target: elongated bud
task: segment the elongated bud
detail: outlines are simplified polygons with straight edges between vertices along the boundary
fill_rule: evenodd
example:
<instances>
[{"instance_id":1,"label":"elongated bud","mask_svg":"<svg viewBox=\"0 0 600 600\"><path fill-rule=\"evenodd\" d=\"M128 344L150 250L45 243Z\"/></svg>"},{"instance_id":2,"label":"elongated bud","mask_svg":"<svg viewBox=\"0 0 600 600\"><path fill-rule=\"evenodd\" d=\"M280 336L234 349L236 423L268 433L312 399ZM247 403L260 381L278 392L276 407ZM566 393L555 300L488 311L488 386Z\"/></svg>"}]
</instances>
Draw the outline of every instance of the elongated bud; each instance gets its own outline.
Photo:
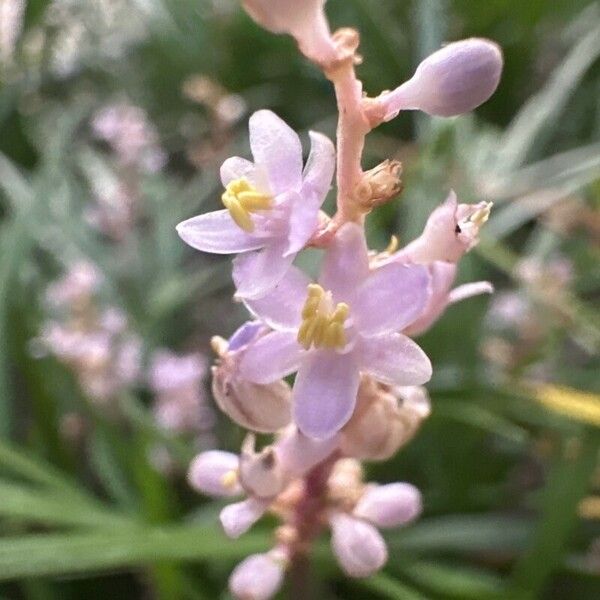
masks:
<instances>
[{"instance_id":1,"label":"elongated bud","mask_svg":"<svg viewBox=\"0 0 600 600\"><path fill-rule=\"evenodd\" d=\"M252 431L263 433L272 433L288 425L291 420L291 387L283 380L264 385L255 384L242 379L238 373L238 366L246 348L264 332L264 326L253 322L248 322L237 330L228 342L218 337L213 338L212 345L219 357L216 364L212 369L212 391L219 408L235 422L241 426Z\"/></svg>"},{"instance_id":2,"label":"elongated bud","mask_svg":"<svg viewBox=\"0 0 600 600\"><path fill-rule=\"evenodd\" d=\"M408 523L418 517L422 509L421 494L415 486L407 483L393 483L385 485L375 485L368 488L358 502L353 512L354 516L367 520L381 528L393 528Z\"/></svg>"},{"instance_id":3,"label":"elongated bud","mask_svg":"<svg viewBox=\"0 0 600 600\"><path fill-rule=\"evenodd\" d=\"M446 200L433 211L429 217L421 236L391 256L386 262L398 261L425 264L440 261L456 263L467 252L478 244L480 228L487 222L492 207L492 203L484 202L473 204L459 204L455 193L451 191Z\"/></svg>"},{"instance_id":4,"label":"elongated bud","mask_svg":"<svg viewBox=\"0 0 600 600\"><path fill-rule=\"evenodd\" d=\"M336 53L324 10L325 0L242 0L243 6L253 19L261 26L275 33L284 33L292 35L296 40L302 53L310 59L321 64L327 64L336 58Z\"/></svg>"},{"instance_id":5,"label":"elongated bud","mask_svg":"<svg viewBox=\"0 0 600 600\"><path fill-rule=\"evenodd\" d=\"M227 452L213 450L199 454L192 462L188 472L188 481L195 490L210 496L223 497L239 495L243 491L238 481L238 475L239 459L237 455Z\"/></svg>"},{"instance_id":6,"label":"elongated bud","mask_svg":"<svg viewBox=\"0 0 600 600\"><path fill-rule=\"evenodd\" d=\"M249 556L236 567L229 578L229 588L234 597L240 600L268 600L274 596L282 585L284 573L284 559L271 552L264 554L257 554Z\"/></svg>"},{"instance_id":7,"label":"elongated bud","mask_svg":"<svg viewBox=\"0 0 600 600\"><path fill-rule=\"evenodd\" d=\"M366 577L375 573L383 567L387 560L387 547L381 535L374 526L364 521L349 516L343 513L336 513L330 519L332 530L332 549L342 569L351 577Z\"/></svg>"},{"instance_id":8,"label":"elongated bud","mask_svg":"<svg viewBox=\"0 0 600 600\"><path fill-rule=\"evenodd\" d=\"M246 500L226 506L221 512L219 518L223 527L224 531L228 537L236 539L251 528L253 524L261 518L269 506L269 502L254 498L248 498Z\"/></svg>"},{"instance_id":9,"label":"elongated bud","mask_svg":"<svg viewBox=\"0 0 600 600\"><path fill-rule=\"evenodd\" d=\"M489 99L498 86L503 66L503 59L500 47L493 42L485 39L472 38L448 44L421 62L412 78L391 92L385 93L378 99L384 111L384 121L396 117L400 110L421 110L431 115L447 117L462 114L473 110Z\"/></svg>"},{"instance_id":10,"label":"elongated bud","mask_svg":"<svg viewBox=\"0 0 600 600\"><path fill-rule=\"evenodd\" d=\"M340 448L345 455L364 460L387 460L414 437L422 421L429 413L427 391L420 387L391 388L379 383L367 376L363 376L360 384L355 412L347 425L342 429Z\"/></svg>"},{"instance_id":11,"label":"elongated bud","mask_svg":"<svg viewBox=\"0 0 600 600\"><path fill-rule=\"evenodd\" d=\"M240 458L240 481L245 490L250 494L259 498L272 498L282 491L284 484L284 477L279 458L272 446L268 446L258 453L254 450L256 440L254 434L249 434L244 441Z\"/></svg>"}]
</instances>

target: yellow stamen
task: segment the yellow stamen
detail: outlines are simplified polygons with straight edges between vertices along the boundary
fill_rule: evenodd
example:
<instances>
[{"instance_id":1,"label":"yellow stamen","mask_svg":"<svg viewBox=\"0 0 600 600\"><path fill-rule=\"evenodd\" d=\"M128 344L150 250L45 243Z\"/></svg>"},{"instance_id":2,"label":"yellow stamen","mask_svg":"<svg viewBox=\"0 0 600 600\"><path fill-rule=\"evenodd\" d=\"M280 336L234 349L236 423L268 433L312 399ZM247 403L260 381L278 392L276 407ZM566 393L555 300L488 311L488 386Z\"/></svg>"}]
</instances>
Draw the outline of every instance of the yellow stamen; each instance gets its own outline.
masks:
<instances>
[{"instance_id":1,"label":"yellow stamen","mask_svg":"<svg viewBox=\"0 0 600 600\"><path fill-rule=\"evenodd\" d=\"M221 483L224 488L231 490L237 485L238 481L238 475L236 470L230 470L223 475L221 479Z\"/></svg>"},{"instance_id":2,"label":"yellow stamen","mask_svg":"<svg viewBox=\"0 0 600 600\"><path fill-rule=\"evenodd\" d=\"M399 244L399 240L397 236L396 235L392 235L390 239L390 241L388 245L384 251L384 253L389 254L391 254L395 252L398 248Z\"/></svg>"},{"instance_id":3,"label":"yellow stamen","mask_svg":"<svg viewBox=\"0 0 600 600\"><path fill-rule=\"evenodd\" d=\"M318 348L341 349L347 344L344 323L348 316L350 308L346 303L338 303L334 308L330 292L326 292L319 284L309 284L308 289L308 295L302 310L302 322L298 332L297 340L307 350L312 346Z\"/></svg>"},{"instance_id":4,"label":"yellow stamen","mask_svg":"<svg viewBox=\"0 0 600 600\"><path fill-rule=\"evenodd\" d=\"M479 209L472 214L469 220L477 226L480 227L488 221L491 210L493 206L493 202L488 202L483 208Z\"/></svg>"},{"instance_id":5,"label":"yellow stamen","mask_svg":"<svg viewBox=\"0 0 600 600\"><path fill-rule=\"evenodd\" d=\"M230 182L226 187L225 191L222 195L222 201L224 205L228 210L235 223L242 229L247 232L252 232L254 229L254 224L251 218L251 213L261 210L268 210L272 205L272 197L259 191L245 178L240 178Z\"/></svg>"}]
</instances>

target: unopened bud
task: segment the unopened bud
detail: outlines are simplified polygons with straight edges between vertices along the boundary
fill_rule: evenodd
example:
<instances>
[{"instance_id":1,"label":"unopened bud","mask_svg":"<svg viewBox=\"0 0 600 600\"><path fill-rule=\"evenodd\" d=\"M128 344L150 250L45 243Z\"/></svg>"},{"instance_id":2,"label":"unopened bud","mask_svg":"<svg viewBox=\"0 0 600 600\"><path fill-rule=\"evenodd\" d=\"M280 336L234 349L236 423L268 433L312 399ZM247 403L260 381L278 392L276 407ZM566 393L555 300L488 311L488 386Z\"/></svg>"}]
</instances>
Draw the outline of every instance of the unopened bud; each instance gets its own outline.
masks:
<instances>
[{"instance_id":1,"label":"unopened bud","mask_svg":"<svg viewBox=\"0 0 600 600\"><path fill-rule=\"evenodd\" d=\"M249 434L244 441L240 458L240 481L245 490L253 496L261 498L272 498L282 491L284 484L283 472L277 455L273 447L269 446L257 453L255 449L255 438L254 434Z\"/></svg>"},{"instance_id":2,"label":"unopened bud","mask_svg":"<svg viewBox=\"0 0 600 600\"><path fill-rule=\"evenodd\" d=\"M284 561L272 553L258 554L249 556L236 567L229 578L229 588L234 597L240 600L268 600L274 596L282 585L284 573Z\"/></svg>"},{"instance_id":3,"label":"unopened bud","mask_svg":"<svg viewBox=\"0 0 600 600\"><path fill-rule=\"evenodd\" d=\"M422 509L421 494L415 486L407 483L393 483L385 485L375 485L368 488L358 502L353 512L354 516L367 520L381 528L393 528L408 523L418 517Z\"/></svg>"},{"instance_id":4,"label":"unopened bud","mask_svg":"<svg viewBox=\"0 0 600 600\"><path fill-rule=\"evenodd\" d=\"M217 363L212 369L212 391L219 408L235 422L246 429L262 433L271 433L281 429L291 422L291 387L283 380L263 385L252 383L241 378L238 373L238 366L245 349L264 332L264 326L251 321L239 328L227 342L221 338L213 338L212 346L219 356Z\"/></svg>"},{"instance_id":5,"label":"unopened bud","mask_svg":"<svg viewBox=\"0 0 600 600\"><path fill-rule=\"evenodd\" d=\"M243 491L238 481L238 475L239 459L237 455L227 452L212 450L200 454L193 460L188 472L188 481L194 489L209 496L222 497L239 495Z\"/></svg>"},{"instance_id":6,"label":"unopened bud","mask_svg":"<svg viewBox=\"0 0 600 600\"><path fill-rule=\"evenodd\" d=\"M399 194L402 188L401 176L402 172L402 165L399 161L391 160L386 160L372 169L364 173L361 183L358 186L355 195L357 201L363 209L368 211L379 205L383 204Z\"/></svg>"},{"instance_id":7,"label":"unopened bud","mask_svg":"<svg viewBox=\"0 0 600 600\"><path fill-rule=\"evenodd\" d=\"M219 518L224 530L225 534L232 539L236 539L251 528L253 524L261 518L269 506L269 502L255 498L248 498L246 500L226 506L221 512Z\"/></svg>"},{"instance_id":8,"label":"unopened bud","mask_svg":"<svg viewBox=\"0 0 600 600\"><path fill-rule=\"evenodd\" d=\"M456 263L467 252L478 244L480 229L488 220L492 204L487 202L482 202L475 204L459 204L455 193L451 191L446 200L433 211L429 217L421 236L389 258L388 262L394 261L424 264L440 261Z\"/></svg>"},{"instance_id":9,"label":"unopened bud","mask_svg":"<svg viewBox=\"0 0 600 600\"><path fill-rule=\"evenodd\" d=\"M448 44L421 62L412 78L391 92L382 94L377 100L384 110L384 120L391 120L402 110L421 110L431 115L449 117L469 112L488 100L498 86L503 66L503 59L500 47L496 43L484 39L472 38Z\"/></svg>"},{"instance_id":10,"label":"unopened bud","mask_svg":"<svg viewBox=\"0 0 600 600\"><path fill-rule=\"evenodd\" d=\"M405 390L406 388L391 388L377 382L370 377L362 376L357 399L357 406L351 419L342 431L340 448L344 454L363 460L386 460L395 454L398 450L412 439L426 415L421 402L417 404L413 401L399 403L397 390ZM426 395L424 388L416 387Z\"/></svg>"},{"instance_id":11,"label":"unopened bud","mask_svg":"<svg viewBox=\"0 0 600 600\"><path fill-rule=\"evenodd\" d=\"M387 560L387 547L381 535L375 527L369 523L342 513L336 513L330 519L332 531L332 549L342 569L351 577L366 577L375 573L383 567Z\"/></svg>"}]
</instances>

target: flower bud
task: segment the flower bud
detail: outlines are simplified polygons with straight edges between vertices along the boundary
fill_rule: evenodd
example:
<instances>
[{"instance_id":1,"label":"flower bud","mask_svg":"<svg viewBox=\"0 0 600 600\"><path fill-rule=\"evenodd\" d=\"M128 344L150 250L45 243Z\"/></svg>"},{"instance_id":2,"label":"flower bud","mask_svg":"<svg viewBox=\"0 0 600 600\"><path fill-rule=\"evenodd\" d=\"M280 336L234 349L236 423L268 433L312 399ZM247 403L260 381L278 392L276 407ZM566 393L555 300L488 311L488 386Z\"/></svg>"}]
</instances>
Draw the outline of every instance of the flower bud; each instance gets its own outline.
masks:
<instances>
[{"instance_id":1,"label":"flower bud","mask_svg":"<svg viewBox=\"0 0 600 600\"><path fill-rule=\"evenodd\" d=\"M264 515L270 502L254 498L249 498L243 501L229 505L222 509L219 518L226 535L231 538L236 539L251 528L254 523Z\"/></svg>"},{"instance_id":2,"label":"flower bud","mask_svg":"<svg viewBox=\"0 0 600 600\"><path fill-rule=\"evenodd\" d=\"M234 496L243 493L238 481L238 474L239 460L237 455L227 452L212 450L200 454L193 460L188 472L188 481L195 490L210 496L219 497Z\"/></svg>"},{"instance_id":3,"label":"flower bud","mask_svg":"<svg viewBox=\"0 0 600 600\"><path fill-rule=\"evenodd\" d=\"M479 232L481 228L488 220L492 204L485 202L474 204L459 204L455 193L451 191L446 200L431 213L421 236L391 256L386 262L392 262L397 261L424 264L440 261L456 263L467 252L477 245L479 241Z\"/></svg>"},{"instance_id":4,"label":"flower bud","mask_svg":"<svg viewBox=\"0 0 600 600\"><path fill-rule=\"evenodd\" d=\"M229 578L229 588L234 597L240 600L268 600L274 596L282 585L284 572L282 561L279 557L269 554L257 554L249 556L236 567Z\"/></svg>"},{"instance_id":5,"label":"flower bud","mask_svg":"<svg viewBox=\"0 0 600 600\"><path fill-rule=\"evenodd\" d=\"M396 117L400 110L421 110L431 115L447 117L462 114L473 110L489 99L498 86L503 66L503 59L500 47L495 43L484 39L473 38L448 44L421 62L412 78L391 92L385 93L378 99L384 110L384 121Z\"/></svg>"},{"instance_id":6,"label":"flower bud","mask_svg":"<svg viewBox=\"0 0 600 600\"><path fill-rule=\"evenodd\" d=\"M243 7L259 25L275 33L286 33L292 35L296 40L303 54L317 63L326 64L337 57L324 10L325 0L242 0Z\"/></svg>"},{"instance_id":7,"label":"flower bud","mask_svg":"<svg viewBox=\"0 0 600 600\"><path fill-rule=\"evenodd\" d=\"M363 375L359 389L356 409L351 419L342 431L340 448L345 455L364 460L386 460L412 439L421 423L428 413L423 410L423 406L412 401L399 403L398 396L403 398L405 394L397 390L413 389L412 385L406 388L393 388L379 383L370 377ZM416 390L423 390L422 393L427 400L425 388L415 387Z\"/></svg>"},{"instance_id":8,"label":"flower bud","mask_svg":"<svg viewBox=\"0 0 600 600\"><path fill-rule=\"evenodd\" d=\"M372 525L364 521L349 516L343 513L336 513L330 519L332 530L332 549L342 569L351 577L366 577L372 575L383 567L387 560L387 547L378 530Z\"/></svg>"},{"instance_id":9,"label":"flower bud","mask_svg":"<svg viewBox=\"0 0 600 600\"><path fill-rule=\"evenodd\" d=\"M354 516L367 520L381 528L393 528L407 523L418 517L422 510L421 494L415 486L407 483L393 483L385 485L376 485L369 487L358 502L353 512Z\"/></svg>"},{"instance_id":10,"label":"flower bud","mask_svg":"<svg viewBox=\"0 0 600 600\"><path fill-rule=\"evenodd\" d=\"M281 492L284 486L284 478L280 462L273 446L268 446L258 453L255 450L255 438L254 434L249 434L244 441L240 458L240 481L245 490L253 496L261 498L272 498Z\"/></svg>"},{"instance_id":11,"label":"flower bud","mask_svg":"<svg viewBox=\"0 0 600 600\"><path fill-rule=\"evenodd\" d=\"M212 344L219 357L216 365L212 369L212 391L219 408L240 426L253 431L263 433L274 432L288 425L291 420L291 387L283 380L263 385L248 382L239 376L238 366L246 348L261 335L265 328L253 322L249 322L239 328L227 342L221 338L213 338Z\"/></svg>"}]
</instances>

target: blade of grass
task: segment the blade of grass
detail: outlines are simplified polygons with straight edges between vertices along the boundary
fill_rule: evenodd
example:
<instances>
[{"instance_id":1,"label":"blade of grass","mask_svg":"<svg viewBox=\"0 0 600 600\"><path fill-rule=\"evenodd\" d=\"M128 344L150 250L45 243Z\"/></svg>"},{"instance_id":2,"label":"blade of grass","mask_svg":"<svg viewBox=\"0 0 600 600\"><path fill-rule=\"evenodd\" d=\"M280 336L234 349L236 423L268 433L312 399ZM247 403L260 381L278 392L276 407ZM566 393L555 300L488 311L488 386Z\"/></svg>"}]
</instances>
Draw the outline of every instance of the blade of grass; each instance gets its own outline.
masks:
<instances>
[{"instance_id":1,"label":"blade of grass","mask_svg":"<svg viewBox=\"0 0 600 600\"><path fill-rule=\"evenodd\" d=\"M579 441L579 447L575 453L566 444L562 455L554 468L544 491L540 517L529 547L513 570L511 591L507 597L523 600L533 600L541 597L545 586L553 571L561 563L568 538L577 520L577 506L586 493L598 461L598 453L600 449L600 433L590 428L584 431Z\"/></svg>"},{"instance_id":2,"label":"blade of grass","mask_svg":"<svg viewBox=\"0 0 600 600\"><path fill-rule=\"evenodd\" d=\"M154 527L123 530L116 528L112 531L88 533L32 535L15 538L3 538L0 547L0 580L4 581L26 577L69 575L109 569L124 569L148 565L161 560L198 561L209 560L213 562L236 560L253 553L267 550L269 546L269 536L251 532L235 542L226 540L216 528L177 525L170 527Z\"/></svg>"}]
</instances>

